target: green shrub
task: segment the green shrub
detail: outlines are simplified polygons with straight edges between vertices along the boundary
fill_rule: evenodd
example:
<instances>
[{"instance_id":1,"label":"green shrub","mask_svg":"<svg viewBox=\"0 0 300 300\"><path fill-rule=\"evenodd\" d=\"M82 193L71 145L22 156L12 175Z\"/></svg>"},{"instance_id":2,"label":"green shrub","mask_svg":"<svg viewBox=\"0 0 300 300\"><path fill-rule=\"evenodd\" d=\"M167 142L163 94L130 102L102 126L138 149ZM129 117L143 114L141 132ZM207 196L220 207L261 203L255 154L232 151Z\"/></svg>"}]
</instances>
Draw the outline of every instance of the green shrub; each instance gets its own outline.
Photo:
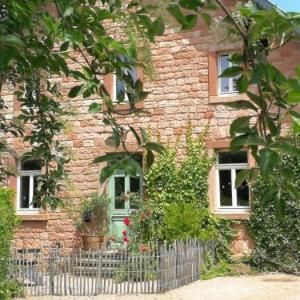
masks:
<instances>
[{"instance_id":1,"label":"green shrub","mask_svg":"<svg viewBox=\"0 0 300 300\"><path fill-rule=\"evenodd\" d=\"M182 202L180 203L175 203L170 205L165 208L164 221L164 233L166 240L171 242L175 240L183 240L189 238L196 238L203 241L214 240L217 236L216 220L207 208L197 208L195 204L191 203L186 203Z\"/></svg>"},{"instance_id":2,"label":"green shrub","mask_svg":"<svg viewBox=\"0 0 300 300\"><path fill-rule=\"evenodd\" d=\"M9 280L7 279L1 282L0 283L0 299L3 300L9 300L15 297L22 297L24 296L23 291L23 289L19 283L15 280Z\"/></svg>"},{"instance_id":3,"label":"green shrub","mask_svg":"<svg viewBox=\"0 0 300 300\"><path fill-rule=\"evenodd\" d=\"M15 194L13 190L2 188L0 188L0 235L1 239L0 248L0 299L10 299L17 291L18 293L17 283L8 279L7 272L8 274L8 264L10 256L10 250L11 242L13 238L14 232L18 223L18 219L15 213L15 209L13 203L13 199Z\"/></svg>"},{"instance_id":4,"label":"green shrub","mask_svg":"<svg viewBox=\"0 0 300 300\"><path fill-rule=\"evenodd\" d=\"M280 208L283 213L279 214L279 209L277 206L276 195L271 195L266 200L264 196L268 189L268 184L261 179L258 179L253 188L254 194L254 201L252 207L252 213L249 222L249 227L253 237L255 244L254 250L252 256L252 263L261 270L272 271L277 271L295 273L300 273L300 203L299 199L295 199L287 194L283 194L284 206ZM293 171L296 176L296 180L290 183L299 191L300 189L300 157L295 157L285 154L283 159L284 163L282 170L286 170ZM277 177L286 176L286 172L282 171ZM299 144L299 135L298 137L298 146Z\"/></svg>"}]
</instances>

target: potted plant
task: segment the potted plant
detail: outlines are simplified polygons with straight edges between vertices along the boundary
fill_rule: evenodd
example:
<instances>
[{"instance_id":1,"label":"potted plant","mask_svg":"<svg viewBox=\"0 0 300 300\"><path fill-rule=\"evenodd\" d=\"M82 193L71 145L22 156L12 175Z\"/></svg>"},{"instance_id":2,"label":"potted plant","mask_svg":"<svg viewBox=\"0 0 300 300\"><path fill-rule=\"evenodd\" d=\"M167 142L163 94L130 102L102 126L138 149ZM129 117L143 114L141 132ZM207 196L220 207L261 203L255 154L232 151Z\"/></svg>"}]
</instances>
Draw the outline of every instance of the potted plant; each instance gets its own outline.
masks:
<instances>
[{"instance_id":1,"label":"potted plant","mask_svg":"<svg viewBox=\"0 0 300 300\"><path fill-rule=\"evenodd\" d=\"M80 218L77 223L77 229L81 231L82 235L82 242L84 250L98 250L102 246L107 227L107 214L109 203L109 199L103 194L94 193L88 198L83 200L81 204L80 214Z\"/></svg>"}]
</instances>

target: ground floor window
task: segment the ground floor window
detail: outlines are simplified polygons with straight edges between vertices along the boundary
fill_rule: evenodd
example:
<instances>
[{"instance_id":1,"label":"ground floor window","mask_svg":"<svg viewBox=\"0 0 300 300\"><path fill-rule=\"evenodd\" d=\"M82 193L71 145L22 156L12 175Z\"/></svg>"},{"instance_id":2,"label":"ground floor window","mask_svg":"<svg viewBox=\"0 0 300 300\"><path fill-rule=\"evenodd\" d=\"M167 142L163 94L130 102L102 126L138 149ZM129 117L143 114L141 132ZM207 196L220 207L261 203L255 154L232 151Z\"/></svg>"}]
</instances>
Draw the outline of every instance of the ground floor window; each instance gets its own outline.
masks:
<instances>
[{"instance_id":1,"label":"ground floor window","mask_svg":"<svg viewBox=\"0 0 300 300\"><path fill-rule=\"evenodd\" d=\"M36 196L36 191L38 182L38 178L41 174L41 166L40 161L36 160L32 160L28 161L20 161L18 165L19 173L17 180L18 184L17 189L17 211L39 211L40 206L39 201Z\"/></svg>"},{"instance_id":2,"label":"ground floor window","mask_svg":"<svg viewBox=\"0 0 300 300\"><path fill-rule=\"evenodd\" d=\"M217 167L216 165L217 172L217 205L219 210L228 210L232 209L237 210L247 210L249 207L249 189L248 185L246 181L242 183L240 187L235 188L235 180L238 173L245 169L249 168L248 161L248 155L247 151L232 152L226 151L217 151Z\"/></svg>"}]
</instances>

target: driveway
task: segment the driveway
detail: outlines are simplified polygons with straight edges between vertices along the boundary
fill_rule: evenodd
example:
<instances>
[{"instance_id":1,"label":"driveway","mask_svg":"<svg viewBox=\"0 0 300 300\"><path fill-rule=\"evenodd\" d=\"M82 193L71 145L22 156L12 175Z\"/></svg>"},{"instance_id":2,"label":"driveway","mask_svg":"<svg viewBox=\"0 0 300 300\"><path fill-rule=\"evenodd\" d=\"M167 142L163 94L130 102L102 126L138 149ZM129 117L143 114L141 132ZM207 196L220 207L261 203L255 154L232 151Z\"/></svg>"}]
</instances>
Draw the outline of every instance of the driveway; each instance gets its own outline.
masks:
<instances>
[{"instance_id":1,"label":"driveway","mask_svg":"<svg viewBox=\"0 0 300 300\"><path fill-rule=\"evenodd\" d=\"M247 277L220 277L205 281L198 281L186 286L176 289L164 294L158 295L101 295L94 297L32 297L27 299L35 300L39 299L44 300L92 300L163 300L192 300L196 299L211 300L300 300L300 277L290 275L278 274L270 274Z\"/></svg>"}]
</instances>

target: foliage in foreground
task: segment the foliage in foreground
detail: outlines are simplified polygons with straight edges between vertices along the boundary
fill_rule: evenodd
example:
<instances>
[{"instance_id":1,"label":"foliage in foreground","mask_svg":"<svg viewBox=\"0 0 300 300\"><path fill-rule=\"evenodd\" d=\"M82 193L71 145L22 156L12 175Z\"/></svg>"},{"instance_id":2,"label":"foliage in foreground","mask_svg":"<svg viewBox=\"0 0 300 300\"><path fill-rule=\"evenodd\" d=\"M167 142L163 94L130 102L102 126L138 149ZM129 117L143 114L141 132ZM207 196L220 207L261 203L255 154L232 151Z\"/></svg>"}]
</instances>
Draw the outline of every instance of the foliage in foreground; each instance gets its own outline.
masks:
<instances>
[{"instance_id":1,"label":"foliage in foreground","mask_svg":"<svg viewBox=\"0 0 300 300\"><path fill-rule=\"evenodd\" d=\"M277 271L293 273L300 273L300 201L291 197L287 192L282 195L285 206L279 209L283 213L278 217L276 206L282 204L273 198L277 195L269 193L267 200L262 200L263 194L267 193L268 184L261 177L256 183L254 187L254 201L252 207L252 213L249 222L249 226L255 243L255 247L252 256L252 263L258 268L264 271ZM283 170L295 173L295 181L290 181L296 189L300 190L300 159L286 154L283 160ZM300 137L296 138L295 144L299 147Z\"/></svg>"},{"instance_id":2,"label":"foliage in foreground","mask_svg":"<svg viewBox=\"0 0 300 300\"><path fill-rule=\"evenodd\" d=\"M19 294L21 290L17 282L8 279L8 263L10 256L10 248L16 226L18 225L18 219L15 213L15 209L13 204L13 200L15 193L13 190L2 188L0 188L0 235L1 239L0 248L0 299L10 299L14 295Z\"/></svg>"}]
</instances>

